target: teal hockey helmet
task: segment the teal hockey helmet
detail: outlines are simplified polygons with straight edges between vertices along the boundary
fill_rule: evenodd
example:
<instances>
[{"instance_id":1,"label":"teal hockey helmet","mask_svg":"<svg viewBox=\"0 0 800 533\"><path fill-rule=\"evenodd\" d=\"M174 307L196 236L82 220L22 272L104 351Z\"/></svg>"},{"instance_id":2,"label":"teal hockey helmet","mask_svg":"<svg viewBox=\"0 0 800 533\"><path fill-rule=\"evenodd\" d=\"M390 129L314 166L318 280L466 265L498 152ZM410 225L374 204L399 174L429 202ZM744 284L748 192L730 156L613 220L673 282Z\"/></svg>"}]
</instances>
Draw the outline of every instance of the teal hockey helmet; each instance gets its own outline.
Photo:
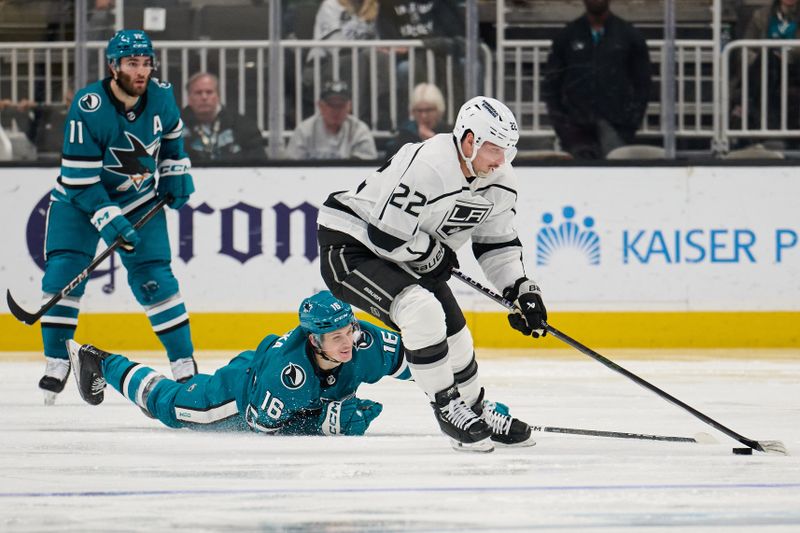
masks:
<instances>
[{"instance_id":1,"label":"teal hockey helmet","mask_svg":"<svg viewBox=\"0 0 800 533\"><path fill-rule=\"evenodd\" d=\"M349 304L334 297L330 291L325 290L303 300L299 309L300 326L307 332L320 339L322 334L331 332L345 327L351 324L357 324L352 308Z\"/></svg>"},{"instance_id":2,"label":"teal hockey helmet","mask_svg":"<svg viewBox=\"0 0 800 533\"><path fill-rule=\"evenodd\" d=\"M121 58L136 56L144 56L152 58L154 68L156 65L156 59L151 39L143 30L119 30L109 41L106 50L106 57L108 62L117 66Z\"/></svg>"}]
</instances>

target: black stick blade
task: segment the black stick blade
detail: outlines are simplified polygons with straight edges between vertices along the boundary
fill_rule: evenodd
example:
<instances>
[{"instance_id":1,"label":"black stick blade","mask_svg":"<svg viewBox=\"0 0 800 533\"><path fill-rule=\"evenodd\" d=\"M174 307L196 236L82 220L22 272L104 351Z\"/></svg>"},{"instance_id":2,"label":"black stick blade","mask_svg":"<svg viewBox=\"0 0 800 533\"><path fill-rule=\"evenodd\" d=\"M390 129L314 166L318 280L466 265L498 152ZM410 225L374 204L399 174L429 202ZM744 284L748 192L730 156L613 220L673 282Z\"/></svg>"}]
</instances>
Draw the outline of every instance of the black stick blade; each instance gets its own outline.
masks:
<instances>
[{"instance_id":1,"label":"black stick blade","mask_svg":"<svg viewBox=\"0 0 800 533\"><path fill-rule=\"evenodd\" d=\"M7 302L9 309L14 317L18 320L28 325L32 325L36 323L41 316L37 314L31 314L20 307L14 300L9 290L7 290Z\"/></svg>"}]
</instances>

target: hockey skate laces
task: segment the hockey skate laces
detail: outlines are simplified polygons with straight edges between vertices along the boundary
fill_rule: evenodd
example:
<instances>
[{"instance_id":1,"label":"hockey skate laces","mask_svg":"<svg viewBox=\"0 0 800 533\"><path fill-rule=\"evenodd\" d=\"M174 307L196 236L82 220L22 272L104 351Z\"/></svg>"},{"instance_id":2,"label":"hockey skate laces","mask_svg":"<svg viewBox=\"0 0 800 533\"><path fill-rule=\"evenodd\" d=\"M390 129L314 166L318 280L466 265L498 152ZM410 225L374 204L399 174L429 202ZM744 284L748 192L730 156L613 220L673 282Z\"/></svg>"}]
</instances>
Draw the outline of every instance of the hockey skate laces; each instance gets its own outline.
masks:
<instances>
[{"instance_id":1,"label":"hockey skate laces","mask_svg":"<svg viewBox=\"0 0 800 533\"><path fill-rule=\"evenodd\" d=\"M484 403L484 419L490 427L494 433L508 434L510 430L512 422L512 417L509 415L503 414L495 409L496 405L493 403Z\"/></svg>"},{"instance_id":2,"label":"hockey skate laces","mask_svg":"<svg viewBox=\"0 0 800 533\"><path fill-rule=\"evenodd\" d=\"M473 410L468 407L462 400L454 400L449 401L447 417L458 429L465 429L474 423L479 419Z\"/></svg>"}]
</instances>

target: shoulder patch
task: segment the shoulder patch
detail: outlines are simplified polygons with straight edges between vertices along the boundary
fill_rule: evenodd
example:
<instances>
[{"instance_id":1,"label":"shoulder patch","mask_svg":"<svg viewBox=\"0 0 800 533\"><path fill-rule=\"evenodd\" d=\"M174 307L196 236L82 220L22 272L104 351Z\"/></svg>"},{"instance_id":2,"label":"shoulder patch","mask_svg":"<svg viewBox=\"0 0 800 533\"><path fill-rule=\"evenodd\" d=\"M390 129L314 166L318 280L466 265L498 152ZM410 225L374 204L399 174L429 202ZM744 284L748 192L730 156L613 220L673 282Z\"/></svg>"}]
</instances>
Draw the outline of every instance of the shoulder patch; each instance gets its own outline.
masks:
<instances>
[{"instance_id":1,"label":"shoulder patch","mask_svg":"<svg viewBox=\"0 0 800 533\"><path fill-rule=\"evenodd\" d=\"M368 331L362 329L359 337L355 347L359 350L367 349L372 346L373 342L373 338L372 334Z\"/></svg>"},{"instance_id":2,"label":"shoulder patch","mask_svg":"<svg viewBox=\"0 0 800 533\"><path fill-rule=\"evenodd\" d=\"M167 89L171 87L172 87L171 83L166 81L163 81L158 78L151 78L151 82L152 81L157 84L160 88Z\"/></svg>"},{"instance_id":3,"label":"shoulder patch","mask_svg":"<svg viewBox=\"0 0 800 533\"><path fill-rule=\"evenodd\" d=\"M81 110L87 112L93 112L100 108L101 100L100 96L96 93L87 93L79 99L78 105Z\"/></svg>"},{"instance_id":4,"label":"shoulder patch","mask_svg":"<svg viewBox=\"0 0 800 533\"><path fill-rule=\"evenodd\" d=\"M306 378L306 374L302 367L293 363L290 363L281 370L281 380L284 386L291 390L299 389L305 382Z\"/></svg>"}]
</instances>

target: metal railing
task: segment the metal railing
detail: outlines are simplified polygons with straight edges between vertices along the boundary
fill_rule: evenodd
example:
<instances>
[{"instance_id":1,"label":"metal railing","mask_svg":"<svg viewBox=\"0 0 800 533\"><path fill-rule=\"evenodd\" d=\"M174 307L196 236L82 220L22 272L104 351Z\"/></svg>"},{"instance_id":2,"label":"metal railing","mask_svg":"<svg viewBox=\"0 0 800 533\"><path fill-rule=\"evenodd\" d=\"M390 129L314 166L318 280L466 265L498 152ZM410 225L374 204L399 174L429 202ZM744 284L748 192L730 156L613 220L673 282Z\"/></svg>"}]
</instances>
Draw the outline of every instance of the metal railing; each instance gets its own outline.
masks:
<instances>
[{"instance_id":1,"label":"metal railing","mask_svg":"<svg viewBox=\"0 0 800 533\"><path fill-rule=\"evenodd\" d=\"M800 40L738 40L728 44L722 54L721 110L735 111L738 124L732 124L732 117L730 112L722 112L720 137L726 148L729 139L740 137L763 138L800 137ZM753 102L750 94L751 86L757 90L757 101ZM756 84L751 84L751 74L757 74ZM738 91L738 98L734 101L732 91ZM750 73L754 66L758 73ZM758 109L750 108L754 103ZM751 120L757 123L751 126Z\"/></svg>"},{"instance_id":2,"label":"metal railing","mask_svg":"<svg viewBox=\"0 0 800 533\"><path fill-rule=\"evenodd\" d=\"M154 43L160 65L157 76L173 84L179 105L187 102L186 82L194 72L209 71L220 77L220 101L240 113L253 117L264 134L268 135L269 99L278 97L283 137L288 137L299 122L311 115L326 78L323 74L325 59L317 56L307 60L310 50L323 49L329 53L331 79L349 80L353 94L353 113L365 119L376 137L387 137L406 118L399 106L401 90L407 103L416 84L425 81L437 84L446 95L458 94L457 87L463 83L463 72L453 55L440 57L424 47L422 40L370 41L334 41L284 40L279 43L282 50L280 65L275 69L268 65L270 41L158 41ZM0 98L41 100L46 104L66 101L68 81L73 71L75 45L71 42L45 43L0 43ZM105 41L87 42L89 79L100 79L106 76ZM484 44L481 48L485 75L482 89L487 93L493 93L492 51ZM276 70L281 78L279 86L285 89L277 96L267 94L266 78ZM460 103L446 97L445 119L452 123ZM408 81L401 86L397 69L403 55L407 60ZM366 79L370 89L365 99L359 89ZM377 88L385 82L388 92L382 97ZM292 79L284 80L288 65L292 66ZM390 113L388 122L378 120L387 109ZM344 56L349 56L351 68L344 69ZM311 79L304 80L304 73Z\"/></svg>"},{"instance_id":3,"label":"metal railing","mask_svg":"<svg viewBox=\"0 0 800 533\"><path fill-rule=\"evenodd\" d=\"M270 41L161 41L155 43L161 65L158 76L173 83L179 104L186 104L185 82L195 71L211 71L219 76L221 101L238 112L253 117L267 136L271 101L277 97L282 136L286 138L298 123L312 114L326 76L349 81L353 89L353 112L367 121L376 137L388 137L404 116L398 105L404 93L407 101L414 84L425 80L438 84L447 95L457 94L456 86L462 81L463 70L455 57L443 58L424 48L422 41L322 41L282 40L279 66L273 68L268 64ZM745 137L800 137L800 126L793 110L800 106L800 87L792 84L790 76L799 66L791 63L793 53L799 53L800 40L757 40L729 42L720 58L721 74L716 81L713 41L677 40L676 45L676 133L679 138L714 138L717 149L726 150L730 139ZM484 93L505 100L518 117L521 134L526 137L553 137L542 98L541 81L551 41L504 41L498 64L493 64L491 50L482 45ZM35 100L45 104L65 102L69 81L74 70L74 42L50 42L46 43L0 43L0 99ZM90 79L105 77L104 42L88 42ZM640 134L647 136L661 135L660 103L654 99L649 105ZM663 72L663 41L648 41L657 72ZM323 60L306 58L315 47L334 52L327 74L323 73ZM397 70L402 48L417 51L408 56L408 79L402 83ZM281 94L269 96L266 81L275 70L280 78ZM452 124L460 102L447 98L446 120ZM741 124L730 119L731 104L741 107ZM769 75L769 61L777 62L778 87ZM761 59L761 67L755 79L751 69L751 59ZM759 95L756 105L749 96L752 86L758 87ZM741 89L737 102L730 101L738 82ZM388 111L388 123L380 123L377 116ZM382 82L389 89L384 96L377 89ZM370 86L366 93L358 89L365 80ZM414 75L422 69L424 79ZM349 67L345 67L344 57L349 57Z\"/></svg>"},{"instance_id":4,"label":"metal railing","mask_svg":"<svg viewBox=\"0 0 800 533\"><path fill-rule=\"evenodd\" d=\"M521 135L531 137L549 137L555 135L547 123L547 110L542 98L541 88L544 70L551 47L551 40L504 40L502 54L498 52L498 98L508 104L517 117ZM677 40L676 45L676 103L677 123L676 136L712 138L714 134L713 116L718 111L713 96L713 42L705 40ZM660 107L661 99L656 92L648 106L640 134L648 136L658 136L662 134ZM664 53L664 42L660 40L651 40L646 43L650 49L651 60L657 68L653 80L659 86L666 66L662 60Z\"/></svg>"}]
</instances>

